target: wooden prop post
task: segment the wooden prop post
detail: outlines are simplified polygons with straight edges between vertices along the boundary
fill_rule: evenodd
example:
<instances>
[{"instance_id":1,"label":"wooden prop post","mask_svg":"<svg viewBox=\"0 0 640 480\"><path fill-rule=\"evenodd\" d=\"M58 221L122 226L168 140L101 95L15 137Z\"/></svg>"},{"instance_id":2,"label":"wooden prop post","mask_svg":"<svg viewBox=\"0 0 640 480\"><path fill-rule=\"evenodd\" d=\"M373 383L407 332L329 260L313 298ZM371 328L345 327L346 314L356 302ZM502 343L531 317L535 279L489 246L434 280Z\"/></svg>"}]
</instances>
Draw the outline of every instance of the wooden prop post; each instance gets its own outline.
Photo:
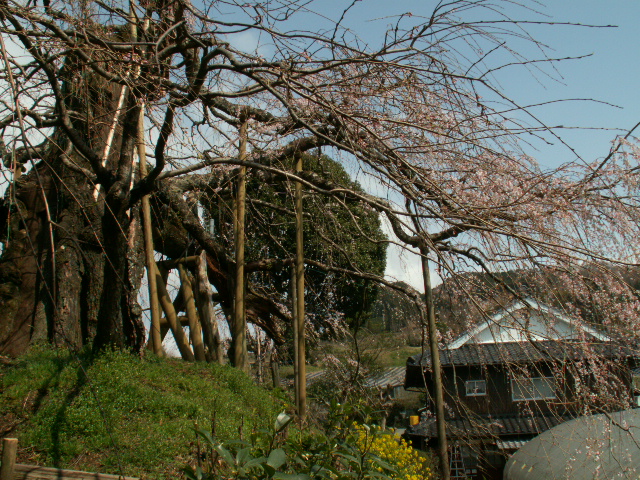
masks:
<instances>
[{"instance_id":1,"label":"wooden prop post","mask_svg":"<svg viewBox=\"0 0 640 480\"><path fill-rule=\"evenodd\" d=\"M300 337L298 329L299 328L297 308L297 297L296 274L295 263L291 270L291 287L292 309L293 350L294 356L294 396L296 413L300 411L300 375L299 352L299 337Z\"/></svg>"},{"instance_id":2,"label":"wooden prop post","mask_svg":"<svg viewBox=\"0 0 640 480\"><path fill-rule=\"evenodd\" d=\"M148 194L144 195L141 201L142 211L145 253L147 272L151 316L150 333L150 343L155 354L160 356L164 355L162 344L160 324L160 319L161 315L158 294L157 279L153 272L155 263L153 239L152 235L151 212ZM147 173L146 164L146 146L144 140L144 109L141 109L138 125L138 142L137 146L139 161L139 170L141 178L145 178Z\"/></svg>"},{"instance_id":3,"label":"wooden prop post","mask_svg":"<svg viewBox=\"0 0 640 480\"><path fill-rule=\"evenodd\" d=\"M279 369L278 359L277 354L273 346L270 353L270 366L272 378L272 384L273 388L281 388L281 383Z\"/></svg>"},{"instance_id":4,"label":"wooden prop post","mask_svg":"<svg viewBox=\"0 0 640 480\"><path fill-rule=\"evenodd\" d=\"M204 339L207 349L209 357L209 361L216 362L220 364L224 363L223 351L218 326L217 320L215 316L214 307L212 300L212 292L208 277L207 270L206 252L203 251L197 258L196 263L196 301L202 329L204 333Z\"/></svg>"},{"instance_id":5,"label":"wooden prop post","mask_svg":"<svg viewBox=\"0 0 640 480\"><path fill-rule=\"evenodd\" d=\"M190 347L181 324L178 319L174 306L166 289L164 280L157 265L156 265L154 261L153 266L155 273L159 297L160 303L165 314L166 319L173 334L177 345L183 359L190 361L195 361L195 357Z\"/></svg>"},{"instance_id":6,"label":"wooden prop post","mask_svg":"<svg viewBox=\"0 0 640 480\"><path fill-rule=\"evenodd\" d=\"M198 318L191 279L187 270L184 265L179 264L178 269L182 286L182 292L186 306L186 311L190 332L190 337L194 352L196 361L206 361L203 341L202 332Z\"/></svg>"},{"instance_id":7,"label":"wooden prop post","mask_svg":"<svg viewBox=\"0 0 640 480\"><path fill-rule=\"evenodd\" d=\"M14 438L4 438L2 442L2 464L0 468L0 480L13 480L18 444L18 439Z\"/></svg>"},{"instance_id":8,"label":"wooden prop post","mask_svg":"<svg viewBox=\"0 0 640 480\"><path fill-rule=\"evenodd\" d=\"M302 184L296 180L295 185L296 236L295 280L296 286L296 318L298 338L299 389L298 414L301 419L304 419L306 412L306 356L305 333L305 293L304 270L303 218ZM296 163L296 173L301 173L303 165L302 158L299 154Z\"/></svg>"},{"instance_id":9,"label":"wooden prop post","mask_svg":"<svg viewBox=\"0 0 640 480\"><path fill-rule=\"evenodd\" d=\"M245 276L245 211L246 189L246 166L242 165L239 169L235 207L234 227L235 239L235 256L236 266L233 322L232 326L233 366L248 373L249 367L246 334ZM247 120L243 119L240 128L239 159L242 161L246 160L247 140Z\"/></svg>"},{"instance_id":10,"label":"wooden prop post","mask_svg":"<svg viewBox=\"0 0 640 480\"><path fill-rule=\"evenodd\" d=\"M207 253L203 251L197 258L196 263L196 301L200 318L200 323L204 332L204 342L207 348L208 361L222 364L224 360L222 353L222 343L220 340L220 332L218 329L218 323L213 306L211 286L207 272Z\"/></svg>"},{"instance_id":11,"label":"wooden prop post","mask_svg":"<svg viewBox=\"0 0 640 480\"><path fill-rule=\"evenodd\" d=\"M448 458L448 454L442 380L439 350L438 343L438 334L436 324L433 295L428 259L428 248L423 246L420 249L422 264L422 269L425 292L425 299L429 339L429 347L431 356L432 370L433 375L436 412L436 422L438 441L438 455L440 462L442 480L450 480L450 468Z\"/></svg>"}]
</instances>

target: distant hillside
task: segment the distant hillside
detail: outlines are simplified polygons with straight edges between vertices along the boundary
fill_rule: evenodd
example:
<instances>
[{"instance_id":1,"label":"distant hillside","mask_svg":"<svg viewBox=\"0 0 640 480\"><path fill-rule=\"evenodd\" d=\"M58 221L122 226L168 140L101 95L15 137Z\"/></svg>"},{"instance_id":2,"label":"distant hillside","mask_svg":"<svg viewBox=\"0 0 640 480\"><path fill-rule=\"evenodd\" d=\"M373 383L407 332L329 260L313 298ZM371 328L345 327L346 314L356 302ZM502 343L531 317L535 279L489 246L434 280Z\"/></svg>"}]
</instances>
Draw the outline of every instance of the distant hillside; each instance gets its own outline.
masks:
<instances>
[{"instance_id":1,"label":"distant hillside","mask_svg":"<svg viewBox=\"0 0 640 480\"><path fill-rule=\"evenodd\" d=\"M499 272L490 275L485 273L469 272L450 277L443 283L434 289L435 307L439 329L455 337L483 318L482 312L490 313L511 303L518 295L522 297L533 297L547 304L560 309L565 309L570 305L575 313L591 323L600 324L604 322L601 301L603 296L611 300L614 293L608 293L613 289L607 286L608 281L596 265L590 265L570 274L549 269L534 269ZM398 332L408 329L419 328L419 313L415 304L397 291L387 287L380 287L379 295L373 307L368 326L374 332ZM640 268L625 268L619 267L613 273L635 290L640 290ZM412 288L405 284L401 285Z\"/></svg>"},{"instance_id":2,"label":"distant hillside","mask_svg":"<svg viewBox=\"0 0 640 480\"><path fill-rule=\"evenodd\" d=\"M416 325L419 314L418 309L415 304L403 294L387 286L381 285L379 288L377 298L373 305L367 327L375 332L399 332L404 329ZM417 293L412 287L402 282L397 282L398 285Z\"/></svg>"},{"instance_id":3,"label":"distant hillside","mask_svg":"<svg viewBox=\"0 0 640 480\"><path fill-rule=\"evenodd\" d=\"M615 287L608 286L610 279L595 265L583 267L580 271L570 273L547 269L535 269L498 272L491 275L484 273L466 273L450 278L434 290L435 306L439 323L442 329L456 336L483 318L482 312L490 313L509 304L517 297L532 297L560 310L569 309L571 313L579 316L590 323L600 324L604 322L602 304L604 299L615 303ZM613 273L635 290L640 290L640 268L617 268Z\"/></svg>"}]
</instances>

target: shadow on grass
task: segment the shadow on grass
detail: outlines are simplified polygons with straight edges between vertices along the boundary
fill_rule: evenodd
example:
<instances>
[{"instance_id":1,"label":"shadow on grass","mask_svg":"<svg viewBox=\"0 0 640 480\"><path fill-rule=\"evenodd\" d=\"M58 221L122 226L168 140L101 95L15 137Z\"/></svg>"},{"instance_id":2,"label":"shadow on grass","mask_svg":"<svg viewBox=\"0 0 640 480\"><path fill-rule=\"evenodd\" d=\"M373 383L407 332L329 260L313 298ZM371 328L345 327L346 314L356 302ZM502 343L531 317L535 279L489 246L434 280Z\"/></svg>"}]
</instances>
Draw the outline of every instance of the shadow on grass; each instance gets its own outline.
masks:
<instances>
[{"instance_id":1,"label":"shadow on grass","mask_svg":"<svg viewBox=\"0 0 640 480\"><path fill-rule=\"evenodd\" d=\"M86 374L87 369L94 363L95 355L89 354L71 355L65 359L57 359L57 371L49 380L46 384L46 389L52 388L56 388L60 386L60 377L65 367L77 362L80 363L76 369L76 379L59 406L56 412L54 420L51 426L51 434L52 448L49 454L50 459L56 468L61 468L62 450L60 435L67 423L67 410L80 393L89 380ZM46 391L40 401L46 396ZM55 378L55 383L50 382Z\"/></svg>"}]
</instances>

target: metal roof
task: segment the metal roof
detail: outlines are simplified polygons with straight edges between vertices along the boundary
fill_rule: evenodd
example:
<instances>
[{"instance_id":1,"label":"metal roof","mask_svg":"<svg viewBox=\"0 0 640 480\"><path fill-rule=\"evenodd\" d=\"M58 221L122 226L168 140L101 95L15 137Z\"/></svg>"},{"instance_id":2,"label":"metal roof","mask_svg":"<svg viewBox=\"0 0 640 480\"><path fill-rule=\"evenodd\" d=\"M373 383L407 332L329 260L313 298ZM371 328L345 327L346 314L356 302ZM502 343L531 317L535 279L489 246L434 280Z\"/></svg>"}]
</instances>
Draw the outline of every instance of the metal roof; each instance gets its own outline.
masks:
<instances>
[{"instance_id":1,"label":"metal roof","mask_svg":"<svg viewBox=\"0 0 640 480\"><path fill-rule=\"evenodd\" d=\"M324 370L319 370L321 371L311 372L306 374L306 380L309 384L314 382L318 380L324 376L325 372Z\"/></svg>"},{"instance_id":2,"label":"metal roof","mask_svg":"<svg viewBox=\"0 0 640 480\"><path fill-rule=\"evenodd\" d=\"M569 416L549 415L520 416L516 415L504 415L499 417L485 416L478 415L446 420L447 437L455 438L490 437L530 435L536 435L573 418ZM433 438L437 438L436 418L431 417L410 428L407 433L411 435Z\"/></svg>"},{"instance_id":3,"label":"metal roof","mask_svg":"<svg viewBox=\"0 0 640 480\"><path fill-rule=\"evenodd\" d=\"M381 374L367 378L364 386L368 387L385 388L389 386L395 387L404 385L406 373L406 367L391 367L385 369Z\"/></svg>"},{"instance_id":4,"label":"metal roof","mask_svg":"<svg viewBox=\"0 0 640 480\"><path fill-rule=\"evenodd\" d=\"M380 374L367 377L363 386L370 388L385 388L389 386L396 387L404 385L404 379L407 371L406 367L390 367L383 370ZM310 384L319 380L324 376L325 372L324 370L318 370L320 371L307 373L307 383Z\"/></svg>"},{"instance_id":5,"label":"metal roof","mask_svg":"<svg viewBox=\"0 0 640 480\"><path fill-rule=\"evenodd\" d=\"M499 450L517 450L530 440L496 440L496 445Z\"/></svg>"},{"instance_id":6,"label":"metal roof","mask_svg":"<svg viewBox=\"0 0 640 480\"><path fill-rule=\"evenodd\" d=\"M485 365L491 365L509 363L531 363L543 361L556 361L578 360L586 357L589 351L602 358L623 358L635 356L630 348L610 342L602 343L585 343L579 342L547 340L549 341L516 342L471 344L466 344L456 349L440 350L440 361L442 366ZM431 355L426 351L407 360L407 367L419 365L430 367L431 363Z\"/></svg>"},{"instance_id":7,"label":"metal roof","mask_svg":"<svg viewBox=\"0 0 640 480\"><path fill-rule=\"evenodd\" d=\"M365 387L374 388L385 388L389 386L395 387L404 385L406 373L406 367L391 367L385 369L379 374L365 378ZM325 374L325 370L319 370L321 371L311 372L306 374L307 383L312 383L322 378Z\"/></svg>"},{"instance_id":8,"label":"metal roof","mask_svg":"<svg viewBox=\"0 0 640 480\"><path fill-rule=\"evenodd\" d=\"M584 480L637 479L640 471L640 409L577 418L549 430L530 441L516 452L507 463L504 472L504 480L534 480L539 479L552 480L561 479Z\"/></svg>"}]
</instances>

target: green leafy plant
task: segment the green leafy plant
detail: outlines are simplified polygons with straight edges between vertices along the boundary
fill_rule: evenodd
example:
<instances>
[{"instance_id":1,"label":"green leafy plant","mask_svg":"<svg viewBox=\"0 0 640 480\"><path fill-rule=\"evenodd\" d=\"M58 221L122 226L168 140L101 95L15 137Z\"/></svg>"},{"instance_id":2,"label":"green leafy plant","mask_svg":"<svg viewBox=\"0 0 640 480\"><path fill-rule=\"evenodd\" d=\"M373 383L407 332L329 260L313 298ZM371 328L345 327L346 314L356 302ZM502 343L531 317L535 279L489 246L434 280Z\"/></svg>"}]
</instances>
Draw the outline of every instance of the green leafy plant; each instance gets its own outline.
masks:
<instances>
[{"instance_id":1,"label":"green leafy plant","mask_svg":"<svg viewBox=\"0 0 640 480\"><path fill-rule=\"evenodd\" d=\"M359 480L367 478L390 479L414 479L413 474L420 471L418 467L408 470L407 465L400 465L390 454L397 450L403 454L402 460L413 459L420 464L420 457L407 445L399 441L395 451L392 443L396 441L389 433L365 423L355 423L353 419L367 417L367 413L356 407L343 405L333 402L323 431L294 429L287 431L292 418L283 412L278 416L272 428L254 431L247 440L219 441L207 431L197 430L198 438L204 441L208 450L207 456L202 455L196 468L186 468L185 473L190 480L306 480L314 479Z\"/></svg>"},{"instance_id":2,"label":"green leafy plant","mask_svg":"<svg viewBox=\"0 0 640 480\"><path fill-rule=\"evenodd\" d=\"M209 468L206 472L200 456L197 468L187 467L184 471L188 479L193 480L225 479L229 478L238 479L249 479L268 478L281 479L308 478L303 476L290 475L277 471L287 463L287 455L284 449L276 447L277 438L286 428L293 418L284 413L280 412L271 431L262 429L251 434L249 442L240 439L223 442L217 441L211 433L200 429L196 429L197 436L205 441L209 448ZM268 447L265 449L263 444L264 440L268 440Z\"/></svg>"}]
</instances>

